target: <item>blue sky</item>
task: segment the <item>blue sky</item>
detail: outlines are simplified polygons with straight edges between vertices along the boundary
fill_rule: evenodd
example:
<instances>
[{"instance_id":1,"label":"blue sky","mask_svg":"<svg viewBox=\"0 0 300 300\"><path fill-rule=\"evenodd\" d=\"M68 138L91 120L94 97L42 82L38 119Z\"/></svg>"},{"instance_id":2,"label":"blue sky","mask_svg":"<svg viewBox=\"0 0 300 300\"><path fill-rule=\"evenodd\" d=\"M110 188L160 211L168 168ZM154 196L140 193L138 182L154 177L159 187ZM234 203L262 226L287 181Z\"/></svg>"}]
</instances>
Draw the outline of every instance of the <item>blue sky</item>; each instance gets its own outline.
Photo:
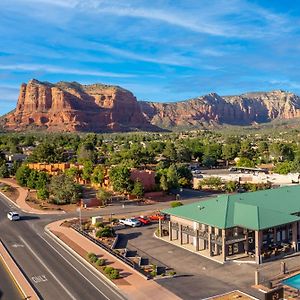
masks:
<instances>
[{"instance_id":1,"label":"blue sky","mask_svg":"<svg viewBox=\"0 0 300 300\"><path fill-rule=\"evenodd\" d=\"M44 81L77 81L85 84L98 82L119 85L132 91L140 100L169 101L181 100L213 92L223 95L238 94L249 91L256 91L282 89L300 94L300 81L299 77L300 63L300 6L298 1L265 0L255 1L233 0L172 0L166 1L132 0L0 0L0 114L7 112L14 108L16 103L20 84L34 78Z\"/></svg>"}]
</instances>

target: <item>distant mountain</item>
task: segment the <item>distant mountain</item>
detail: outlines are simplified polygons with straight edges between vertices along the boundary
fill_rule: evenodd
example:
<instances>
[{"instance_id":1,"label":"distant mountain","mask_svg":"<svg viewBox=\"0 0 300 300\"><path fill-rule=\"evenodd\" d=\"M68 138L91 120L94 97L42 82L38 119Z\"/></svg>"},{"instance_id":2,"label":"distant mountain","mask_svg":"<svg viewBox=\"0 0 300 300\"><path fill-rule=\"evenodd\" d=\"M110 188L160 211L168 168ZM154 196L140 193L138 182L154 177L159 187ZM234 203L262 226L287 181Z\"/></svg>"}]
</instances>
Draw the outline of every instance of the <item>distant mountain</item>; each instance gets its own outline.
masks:
<instances>
[{"instance_id":1,"label":"distant mountain","mask_svg":"<svg viewBox=\"0 0 300 300\"><path fill-rule=\"evenodd\" d=\"M43 82L33 79L26 84L22 83L16 109L1 118L1 123L6 130L22 131L29 130L68 131L66 132L81 131L106 132L143 130L152 131L161 130L150 123L143 114L137 101L132 93L120 87L100 84L84 85L74 82L61 82L54 84Z\"/></svg>"},{"instance_id":2,"label":"distant mountain","mask_svg":"<svg viewBox=\"0 0 300 300\"><path fill-rule=\"evenodd\" d=\"M243 94L238 96L220 96L214 93L179 102L165 103L137 101L133 94L129 91L117 86L99 84L83 85L76 82L59 82L54 84L33 79L26 84L22 83L16 109L0 118L0 127L9 130L17 131L32 130L63 131L71 132L76 131L110 132L129 131L141 130L146 131L160 131L164 129L186 128L217 128L226 125L236 125L247 126L270 122L276 120L298 120L300 116L300 97L292 93L279 90L268 92L259 92Z\"/></svg>"},{"instance_id":3,"label":"distant mountain","mask_svg":"<svg viewBox=\"0 0 300 300\"><path fill-rule=\"evenodd\" d=\"M154 125L165 128L169 128L180 127L184 128L193 127L214 127L224 125L251 125L259 123L265 123L281 119L291 119L300 117L300 97L292 93L277 90L270 92L257 92L244 94L237 96L220 96L214 93L184 101L168 103L146 102L139 101L139 103L143 112L150 122Z\"/></svg>"}]
</instances>

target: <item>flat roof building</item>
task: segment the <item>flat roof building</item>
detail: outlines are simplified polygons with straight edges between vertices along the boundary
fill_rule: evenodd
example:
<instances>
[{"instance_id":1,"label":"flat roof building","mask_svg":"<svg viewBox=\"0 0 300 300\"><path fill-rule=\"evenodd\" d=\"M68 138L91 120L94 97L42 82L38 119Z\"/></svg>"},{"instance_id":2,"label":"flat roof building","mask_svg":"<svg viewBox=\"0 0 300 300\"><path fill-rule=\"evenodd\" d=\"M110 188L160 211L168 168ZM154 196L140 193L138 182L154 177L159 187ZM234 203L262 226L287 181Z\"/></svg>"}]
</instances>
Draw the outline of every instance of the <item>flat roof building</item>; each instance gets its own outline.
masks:
<instances>
[{"instance_id":1,"label":"flat roof building","mask_svg":"<svg viewBox=\"0 0 300 300\"><path fill-rule=\"evenodd\" d=\"M254 260L259 263L272 259L281 257L289 253L297 251L300 240L300 185L240 194L221 195L212 199L198 202L174 208L163 210L163 213L170 215L170 221L160 221L160 236L172 243L178 244L195 252L222 262L227 260L240 258Z\"/></svg>"}]
</instances>

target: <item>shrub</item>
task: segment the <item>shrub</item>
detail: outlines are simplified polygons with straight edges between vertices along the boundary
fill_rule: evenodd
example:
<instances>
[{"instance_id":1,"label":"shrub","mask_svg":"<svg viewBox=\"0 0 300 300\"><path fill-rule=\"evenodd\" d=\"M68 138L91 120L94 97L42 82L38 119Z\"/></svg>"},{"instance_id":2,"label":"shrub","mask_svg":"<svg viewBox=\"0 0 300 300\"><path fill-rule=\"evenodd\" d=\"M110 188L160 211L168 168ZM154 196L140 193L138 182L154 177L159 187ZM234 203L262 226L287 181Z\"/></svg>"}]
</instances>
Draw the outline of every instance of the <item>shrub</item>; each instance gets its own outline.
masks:
<instances>
[{"instance_id":1,"label":"shrub","mask_svg":"<svg viewBox=\"0 0 300 300\"><path fill-rule=\"evenodd\" d=\"M157 271L153 270L154 271L150 271L152 272L150 273L152 277L158 276L157 275Z\"/></svg>"},{"instance_id":2,"label":"shrub","mask_svg":"<svg viewBox=\"0 0 300 300\"><path fill-rule=\"evenodd\" d=\"M120 276L119 271L116 269L114 269L108 274L110 279L118 279Z\"/></svg>"},{"instance_id":3,"label":"shrub","mask_svg":"<svg viewBox=\"0 0 300 300\"><path fill-rule=\"evenodd\" d=\"M171 202L171 207L173 208L178 207L183 205L183 203L179 201L175 201Z\"/></svg>"},{"instance_id":4,"label":"shrub","mask_svg":"<svg viewBox=\"0 0 300 300\"><path fill-rule=\"evenodd\" d=\"M115 269L112 267L106 266L108 267L104 267L103 269L106 275L107 274L108 275L109 274Z\"/></svg>"},{"instance_id":5,"label":"shrub","mask_svg":"<svg viewBox=\"0 0 300 300\"><path fill-rule=\"evenodd\" d=\"M96 232L96 237L113 237L114 235L113 229L110 227L107 226L101 229Z\"/></svg>"},{"instance_id":6,"label":"shrub","mask_svg":"<svg viewBox=\"0 0 300 300\"><path fill-rule=\"evenodd\" d=\"M174 271L170 271L169 270L168 275L172 276L176 275L176 272Z\"/></svg>"},{"instance_id":7,"label":"shrub","mask_svg":"<svg viewBox=\"0 0 300 300\"><path fill-rule=\"evenodd\" d=\"M92 263L96 263L98 259L97 256L92 256L90 259L91 264Z\"/></svg>"},{"instance_id":8,"label":"shrub","mask_svg":"<svg viewBox=\"0 0 300 300\"><path fill-rule=\"evenodd\" d=\"M105 259L97 259L96 264L98 266L104 266L105 264Z\"/></svg>"},{"instance_id":9,"label":"shrub","mask_svg":"<svg viewBox=\"0 0 300 300\"><path fill-rule=\"evenodd\" d=\"M94 226L97 228L103 227L101 228L105 227L104 226L102 222L96 222Z\"/></svg>"},{"instance_id":10,"label":"shrub","mask_svg":"<svg viewBox=\"0 0 300 300\"><path fill-rule=\"evenodd\" d=\"M87 255L87 256L89 259L94 256L96 256L96 254L91 252L90 251Z\"/></svg>"}]
</instances>

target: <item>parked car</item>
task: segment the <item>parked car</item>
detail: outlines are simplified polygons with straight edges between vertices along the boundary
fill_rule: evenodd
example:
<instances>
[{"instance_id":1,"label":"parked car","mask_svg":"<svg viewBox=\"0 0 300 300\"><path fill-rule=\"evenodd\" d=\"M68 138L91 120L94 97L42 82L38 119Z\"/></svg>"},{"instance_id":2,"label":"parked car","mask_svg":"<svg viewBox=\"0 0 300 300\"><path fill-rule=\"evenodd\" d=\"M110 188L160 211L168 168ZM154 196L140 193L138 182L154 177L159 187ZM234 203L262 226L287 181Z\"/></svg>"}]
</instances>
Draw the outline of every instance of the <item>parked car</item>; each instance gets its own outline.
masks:
<instances>
[{"instance_id":1,"label":"parked car","mask_svg":"<svg viewBox=\"0 0 300 300\"><path fill-rule=\"evenodd\" d=\"M12 221L15 221L20 219L20 215L16 212L15 212L11 211L13 212L8 212L7 214L7 218Z\"/></svg>"},{"instance_id":2,"label":"parked car","mask_svg":"<svg viewBox=\"0 0 300 300\"><path fill-rule=\"evenodd\" d=\"M150 219L144 216L140 216L135 218L142 223L140 224L142 225L147 225L151 223Z\"/></svg>"},{"instance_id":3,"label":"parked car","mask_svg":"<svg viewBox=\"0 0 300 300\"><path fill-rule=\"evenodd\" d=\"M154 214L149 216L149 219L152 221L165 220L165 215L164 215L160 213L156 213Z\"/></svg>"},{"instance_id":4,"label":"parked car","mask_svg":"<svg viewBox=\"0 0 300 300\"><path fill-rule=\"evenodd\" d=\"M125 219L121 219L120 218L119 223L126 225L126 226L137 227L141 225L141 222L135 218L129 218Z\"/></svg>"}]
</instances>

